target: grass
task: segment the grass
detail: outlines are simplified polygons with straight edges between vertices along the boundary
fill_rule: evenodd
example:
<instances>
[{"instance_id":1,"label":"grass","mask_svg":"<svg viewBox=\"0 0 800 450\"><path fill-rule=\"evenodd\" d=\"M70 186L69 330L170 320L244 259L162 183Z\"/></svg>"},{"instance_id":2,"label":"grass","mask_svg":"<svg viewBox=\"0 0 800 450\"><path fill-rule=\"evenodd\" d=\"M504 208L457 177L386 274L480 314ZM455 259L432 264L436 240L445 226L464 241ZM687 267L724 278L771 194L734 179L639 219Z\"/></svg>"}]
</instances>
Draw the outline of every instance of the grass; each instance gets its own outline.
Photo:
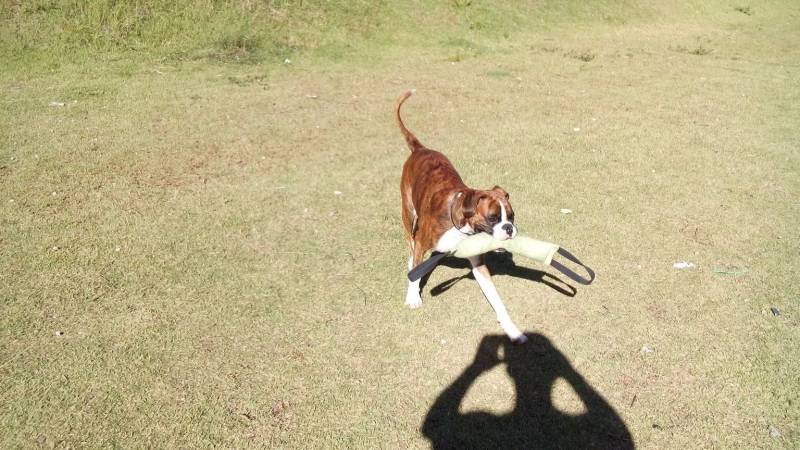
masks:
<instances>
[{"instance_id":1,"label":"grass","mask_svg":"<svg viewBox=\"0 0 800 450\"><path fill-rule=\"evenodd\" d=\"M519 327L544 337L616 412L639 448L796 448L799 441L798 224L800 184L798 9L791 1L747 5L705 1L678 7L556 2L490 7L481 2L377 4L302 3L176 3L165 17L166 2L93 3L76 13L77 1L3 4L3 55L13 56L0 72L0 361L0 447L132 447L425 448L431 443L420 430L435 401L476 359L479 344L500 330L473 280L463 279L435 297L430 291L467 270L442 266L430 277L420 311L404 309L405 265L397 186L406 151L390 116L393 102L407 87L419 89L404 109L407 123L425 144L444 150L472 186L501 185L510 192L521 232L564 244L597 270L598 280L571 299L544 284L509 275L496 277L497 286ZM479 377L464 399L461 410L506 413L514 409L513 381L501 363ZM551 390L555 407L578 414L586 408L561 377ZM694 261L696 269L674 270L673 262ZM276 29L245 26L274 22Z\"/></svg>"}]
</instances>

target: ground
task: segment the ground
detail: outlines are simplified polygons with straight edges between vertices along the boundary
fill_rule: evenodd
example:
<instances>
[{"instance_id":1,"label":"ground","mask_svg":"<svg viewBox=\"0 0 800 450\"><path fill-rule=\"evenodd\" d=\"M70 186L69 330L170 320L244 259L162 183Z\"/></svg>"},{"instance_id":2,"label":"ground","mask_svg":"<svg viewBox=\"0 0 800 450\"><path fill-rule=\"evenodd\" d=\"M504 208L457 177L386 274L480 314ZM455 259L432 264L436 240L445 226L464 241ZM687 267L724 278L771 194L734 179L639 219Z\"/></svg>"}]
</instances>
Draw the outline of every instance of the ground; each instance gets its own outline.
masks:
<instances>
[{"instance_id":1,"label":"ground","mask_svg":"<svg viewBox=\"0 0 800 450\"><path fill-rule=\"evenodd\" d=\"M246 63L204 59L128 59L122 56L0 69L0 388L0 447L129 447L426 448L437 441L425 426L465 373L476 375L458 410L480 425L525 407L533 417L588 417L614 424L615 432L591 442L610 446L630 440L638 448L797 448L800 444L800 313L799 309L800 137L800 10L791 3L724 4L716 13L531 28L484 40L453 39L427 44L380 43L359 56L307 57L302 52L275 63ZM506 347L490 308L464 266L453 260L435 271L423 289L423 308L404 307L407 256L400 220L399 175L407 150L391 116L394 100L409 87L418 91L404 106L405 122L424 144L447 153L470 186L488 188L498 183L510 192L520 233L565 245L597 272L597 281L587 288L523 259L493 258L497 287L516 323L533 338L528 351ZM554 424L555 440L532 443L569 446L573 428ZM507 427L513 443L526 442L526 430ZM518 391L539 382L549 398ZM478 364L496 350L504 354L496 364ZM584 389L601 397L588 401ZM674 269L683 260L695 267Z\"/></svg>"}]
</instances>

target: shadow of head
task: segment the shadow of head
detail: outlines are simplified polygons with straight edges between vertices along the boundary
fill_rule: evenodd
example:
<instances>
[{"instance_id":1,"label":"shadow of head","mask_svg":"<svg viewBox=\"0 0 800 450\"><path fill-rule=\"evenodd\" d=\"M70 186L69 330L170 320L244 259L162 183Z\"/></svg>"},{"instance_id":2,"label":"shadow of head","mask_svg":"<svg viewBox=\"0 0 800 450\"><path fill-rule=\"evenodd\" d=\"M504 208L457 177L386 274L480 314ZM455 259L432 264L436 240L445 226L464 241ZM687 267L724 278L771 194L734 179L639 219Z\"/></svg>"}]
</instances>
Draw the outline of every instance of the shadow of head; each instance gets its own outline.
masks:
<instances>
[{"instance_id":1,"label":"shadow of head","mask_svg":"<svg viewBox=\"0 0 800 450\"><path fill-rule=\"evenodd\" d=\"M566 283L559 278L546 272L519 266L514 262L513 255L507 252L490 252L485 255L486 262L494 276L511 276L541 283L562 294L569 297L574 297L577 292L576 288ZM463 279L474 279L471 271L464 275L446 280L431 288L430 292L432 296L437 296L445 292ZM471 269L469 262L463 258L449 257L442 260L441 265L459 269ZM422 278L420 286L424 288L431 273Z\"/></svg>"},{"instance_id":2,"label":"shadow of head","mask_svg":"<svg viewBox=\"0 0 800 450\"><path fill-rule=\"evenodd\" d=\"M618 449L633 449L634 445L629 431L620 417L598 392L593 389L545 336L527 332L528 343L521 346L512 345L506 336L496 335L484 337L472 362L456 380L441 393L427 414L422 429L423 434L430 440L434 449L465 448L582 449L587 448ZM497 365L504 365L515 387L515 405L511 412L499 415L483 411L461 413L460 407L470 387L478 377ZM584 406L583 413L571 414L561 411L552 404L552 391L557 380L563 380L572 388Z\"/></svg>"}]
</instances>

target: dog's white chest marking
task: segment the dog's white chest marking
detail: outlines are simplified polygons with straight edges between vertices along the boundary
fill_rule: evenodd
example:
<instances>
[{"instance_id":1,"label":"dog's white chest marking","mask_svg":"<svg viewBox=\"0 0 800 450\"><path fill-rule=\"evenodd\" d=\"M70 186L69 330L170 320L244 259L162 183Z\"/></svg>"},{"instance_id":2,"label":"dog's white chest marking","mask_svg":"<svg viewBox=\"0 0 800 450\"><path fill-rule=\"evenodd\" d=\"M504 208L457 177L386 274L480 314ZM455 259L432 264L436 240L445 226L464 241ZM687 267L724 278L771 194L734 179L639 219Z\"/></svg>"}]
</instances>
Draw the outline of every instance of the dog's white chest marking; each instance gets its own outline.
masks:
<instances>
[{"instance_id":1,"label":"dog's white chest marking","mask_svg":"<svg viewBox=\"0 0 800 450\"><path fill-rule=\"evenodd\" d=\"M451 228L440 237L434 249L439 252L446 253L454 250L459 243L469 235L465 233L471 233L473 229L468 225L466 225L459 230L454 227Z\"/></svg>"}]
</instances>

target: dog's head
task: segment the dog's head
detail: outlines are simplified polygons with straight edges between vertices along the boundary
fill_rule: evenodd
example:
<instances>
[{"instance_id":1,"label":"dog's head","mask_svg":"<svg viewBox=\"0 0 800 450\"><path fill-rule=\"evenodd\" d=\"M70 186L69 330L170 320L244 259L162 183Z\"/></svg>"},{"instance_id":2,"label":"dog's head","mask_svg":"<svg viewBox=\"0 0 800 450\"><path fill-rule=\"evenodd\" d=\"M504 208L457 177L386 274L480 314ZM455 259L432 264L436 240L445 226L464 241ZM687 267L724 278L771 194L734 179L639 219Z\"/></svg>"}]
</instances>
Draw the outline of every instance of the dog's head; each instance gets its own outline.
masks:
<instances>
[{"instance_id":1,"label":"dog's head","mask_svg":"<svg viewBox=\"0 0 800 450\"><path fill-rule=\"evenodd\" d=\"M506 240L516 236L517 230L513 223L514 219L514 213L509 200L509 195L501 186L496 186L490 190L470 190L465 193L462 205L462 214L467 223L473 230L490 234L498 240Z\"/></svg>"}]
</instances>

